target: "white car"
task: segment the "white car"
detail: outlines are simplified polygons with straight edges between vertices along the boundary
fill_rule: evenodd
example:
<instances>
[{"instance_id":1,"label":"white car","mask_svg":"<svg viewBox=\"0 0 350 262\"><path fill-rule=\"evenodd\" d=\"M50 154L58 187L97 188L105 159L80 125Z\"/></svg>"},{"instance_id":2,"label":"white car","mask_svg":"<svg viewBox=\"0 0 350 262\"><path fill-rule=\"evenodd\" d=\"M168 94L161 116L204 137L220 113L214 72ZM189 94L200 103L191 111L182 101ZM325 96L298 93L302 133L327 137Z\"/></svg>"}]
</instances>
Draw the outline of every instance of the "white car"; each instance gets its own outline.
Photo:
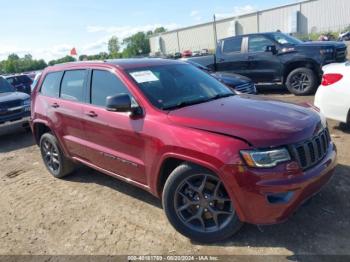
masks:
<instances>
[{"instance_id":1,"label":"white car","mask_svg":"<svg viewBox=\"0 0 350 262\"><path fill-rule=\"evenodd\" d=\"M350 124L350 61L345 63L333 64L328 65L323 68L324 73L321 85L318 90L315 96L315 106L319 108L324 115L328 118L336 120L345 123Z\"/></svg>"}]
</instances>

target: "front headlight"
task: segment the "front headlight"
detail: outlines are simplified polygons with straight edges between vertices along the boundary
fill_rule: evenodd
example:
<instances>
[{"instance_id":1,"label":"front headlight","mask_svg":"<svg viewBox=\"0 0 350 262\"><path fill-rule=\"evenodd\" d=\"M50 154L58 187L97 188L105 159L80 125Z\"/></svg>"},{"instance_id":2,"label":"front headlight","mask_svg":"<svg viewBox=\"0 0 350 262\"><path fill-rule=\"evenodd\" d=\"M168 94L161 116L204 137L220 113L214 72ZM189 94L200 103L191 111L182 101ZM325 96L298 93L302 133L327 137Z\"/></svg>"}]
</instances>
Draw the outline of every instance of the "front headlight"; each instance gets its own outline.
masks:
<instances>
[{"instance_id":1,"label":"front headlight","mask_svg":"<svg viewBox=\"0 0 350 262\"><path fill-rule=\"evenodd\" d=\"M286 148L279 148L281 149L266 150L260 151L262 150L243 150L242 149L241 154L247 165L251 167L265 168L274 167L281 163L286 162L291 160L291 156Z\"/></svg>"},{"instance_id":2,"label":"front headlight","mask_svg":"<svg viewBox=\"0 0 350 262\"><path fill-rule=\"evenodd\" d=\"M23 106L30 106L31 102L31 100L29 99L27 99L23 101Z\"/></svg>"}]
</instances>

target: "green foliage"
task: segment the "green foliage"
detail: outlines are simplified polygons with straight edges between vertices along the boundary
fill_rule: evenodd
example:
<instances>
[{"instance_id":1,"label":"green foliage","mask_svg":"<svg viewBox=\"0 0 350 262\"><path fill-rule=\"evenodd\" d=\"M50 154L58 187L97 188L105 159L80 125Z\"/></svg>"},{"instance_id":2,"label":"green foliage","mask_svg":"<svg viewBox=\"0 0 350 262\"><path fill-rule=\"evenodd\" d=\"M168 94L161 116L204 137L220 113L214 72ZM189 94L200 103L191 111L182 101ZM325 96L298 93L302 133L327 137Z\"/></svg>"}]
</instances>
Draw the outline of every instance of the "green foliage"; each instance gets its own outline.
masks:
<instances>
[{"instance_id":1,"label":"green foliage","mask_svg":"<svg viewBox=\"0 0 350 262\"><path fill-rule=\"evenodd\" d=\"M56 64L60 64L63 63L72 62L76 61L75 58L74 58L71 56L68 55L64 57L56 60L52 60L48 63L51 67L52 66Z\"/></svg>"},{"instance_id":2,"label":"green foliage","mask_svg":"<svg viewBox=\"0 0 350 262\"><path fill-rule=\"evenodd\" d=\"M154 34L158 34L163 33L167 31L164 27L158 27L160 28L156 28L153 33Z\"/></svg>"},{"instance_id":3,"label":"green foliage","mask_svg":"<svg viewBox=\"0 0 350 262\"><path fill-rule=\"evenodd\" d=\"M119 51L120 47L119 45L119 41L117 37L113 36L108 42L108 49L110 58L114 59L119 57Z\"/></svg>"},{"instance_id":4,"label":"green foliage","mask_svg":"<svg viewBox=\"0 0 350 262\"><path fill-rule=\"evenodd\" d=\"M159 34L168 31L163 27L159 27L153 31L143 32L139 32L123 40L122 45L125 49L120 53L120 46L119 39L115 36L111 38L108 42L108 52L102 52L98 54L94 55L83 55L85 54L79 56L79 61L98 60L115 59L122 58L126 58L149 55L150 51L149 37L155 34ZM34 60L30 54L28 54L21 58L16 54L10 54L7 60L0 61L0 74L5 74L18 73L30 71L41 70L47 66L46 62L42 59L38 60ZM53 65L62 63L73 62L77 60L71 56L68 55L62 58L51 61L47 64L51 66Z\"/></svg>"},{"instance_id":5,"label":"green foliage","mask_svg":"<svg viewBox=\"0 0 350 262\"><path fill-rule=\"evenodd\" d=\"M9 74L26 72L44 69L47 65L45 61L42 59L38 60L34 60L30 54L25 55L22 59L16 54L10 54L7 59L0 62L0 73L3 74Z\"/></svg>"},{"instance_id":6,"label":"green foliage","mask_svg":"<svg viewBox=\"0 0 350 262\"><path fill-rule=\"evenodd\" d=\"M123 52L123 57L128 57L141 56L147 54L149 54L150 51L149 36L145 35L147 34L143 32L139 32L125 39L124 40L122 44L126 46Z\"/></svg>"}]
</instances>

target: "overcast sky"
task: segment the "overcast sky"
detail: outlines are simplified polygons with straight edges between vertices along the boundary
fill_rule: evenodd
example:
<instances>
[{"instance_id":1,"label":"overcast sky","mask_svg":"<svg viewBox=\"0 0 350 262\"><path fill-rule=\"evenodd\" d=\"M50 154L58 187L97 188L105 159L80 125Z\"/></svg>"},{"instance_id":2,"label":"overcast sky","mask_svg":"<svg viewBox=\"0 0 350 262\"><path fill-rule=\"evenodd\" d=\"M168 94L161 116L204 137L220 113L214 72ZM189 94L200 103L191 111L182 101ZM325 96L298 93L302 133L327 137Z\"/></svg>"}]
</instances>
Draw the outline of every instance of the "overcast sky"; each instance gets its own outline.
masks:
<instances>
[{"instance_id":1,"label":"overcast sky","mask_svg":"<svg viewBox=\"0 0 350 262\"><path fill-rule=\"evenodd\" d=\"M158 0L131 0L127 1L109 0L0 0L1 19L0 34L0 60L6 58L9 53L16 53L22 56L27 53L31 53L36 58L42 58L49 60L67 55L72 47L76 47L78 54L94 54L103 51L107 51L107 40L114 35L118 36L120 40L136 32L152 30L157 27L162 26L171 29L210 21L214 13L220 18L267 8L297 1L293 0Z\"/></svg>"}]
</instances>

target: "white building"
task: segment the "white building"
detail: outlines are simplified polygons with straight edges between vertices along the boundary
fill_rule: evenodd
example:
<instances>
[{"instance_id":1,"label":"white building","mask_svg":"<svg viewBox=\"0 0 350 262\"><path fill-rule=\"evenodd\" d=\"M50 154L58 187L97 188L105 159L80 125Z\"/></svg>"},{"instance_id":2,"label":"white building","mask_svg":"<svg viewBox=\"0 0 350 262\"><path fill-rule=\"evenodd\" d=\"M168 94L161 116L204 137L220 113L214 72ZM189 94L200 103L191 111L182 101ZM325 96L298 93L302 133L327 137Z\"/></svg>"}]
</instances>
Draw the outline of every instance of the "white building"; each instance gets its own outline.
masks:
<instances>
[{"instance_id":1,"label":"white building","mask_svg":"<svg viewBox=\"0 0 350 262\"><path fill-rule=\"evenodd\" d=\"M350 0L307 0L299 2L247 14L235 17L232 17L216 21L216 26L211 22L183 28L181 28L157 35L150 38L151 53L158 53L169 54L186 50L197 50L206 49L213 50L215 41L214 36L215 28L217 37L219 39L240 34L246 34L260 32L267 32L279 30L288 33L308 34L314 32L339 31L350 25Z\"/></svg>"}]
</instances>

